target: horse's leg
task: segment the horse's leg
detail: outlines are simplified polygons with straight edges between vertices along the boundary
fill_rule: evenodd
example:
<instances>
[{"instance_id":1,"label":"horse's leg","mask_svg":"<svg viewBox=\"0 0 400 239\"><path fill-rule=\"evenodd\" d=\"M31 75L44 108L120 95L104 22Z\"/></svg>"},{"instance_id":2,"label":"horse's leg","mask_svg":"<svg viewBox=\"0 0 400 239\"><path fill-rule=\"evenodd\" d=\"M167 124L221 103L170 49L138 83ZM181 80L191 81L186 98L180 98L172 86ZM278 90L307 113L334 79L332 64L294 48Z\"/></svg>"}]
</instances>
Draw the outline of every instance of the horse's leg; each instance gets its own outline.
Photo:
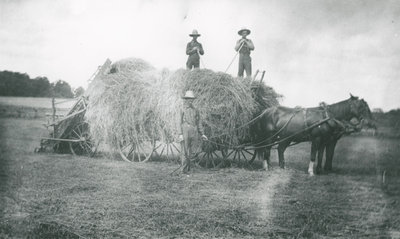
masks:
<instances>
[{"instance_id":1,"label":"horse's leg","mask_svg":"<svg viewBox=\"0 0 400 239\"><path fill-rule=\"evenodd\" d=\"M278 145L278 152L279 162L279 166L283 169L285 165L284 158L284 153L286 149L288 146L289 144L290 146L290 141L286 141L281 143Z\"/></svg>"},{"instance_id":2,"label":"horse's leg","mask_svg":"<svg viewBox=\"0 0 400 239\"><path fill-rule=\"evenodd\" d=\"M263 160L263 168L264 170L268 170L272 168L270 162L270 153L271 147L267 147L265 148L264 148L262 152Z\"/></svg>"},{"instance_id":3,"label":"horse's leg","mask_svg":"<svg viewBox=\"0 0 400 239\"><path fill-rule=\"evenodd\" d=\"M255 151L257 159L263 162L263 169L265 170L268 168L265 168L264 155L264 149L256 149Z\"/></svg>"},{"instance_id":4,"label":"horse's leg","mask_svg":"<svg viewBox=\"0 0 400 239\"><path fill-rule=\"evenodd\" d=\"M316 156L317 151L319 147L320 142L320 138L315 138L313 139L312 140L311 149L310 164L309 162L308 172L310 176L313 176L314 174L314 164Z\"/></svg>"},{"instance_id":5,"label":"horse's leg","mask_svg":"<svg viewBox=\"0 0 400 239\"><path fill-rule=\"evenodd\" d=\"M328 171L332 171L332 164L334 153L335 148L338 141L338 139L334 138L332 138L328 143L326 147L326 161L324 166L324 170L330 172Z\"/></svg>"},{"instance_id":6,"label":"horse's leg","mask_svg":"<svg viewBox=\"0 0 400 239\"><path fill-rule=\"evenodd\" d=\"M320 141L318 149L318 156L317 156L318 158L316 170L316 173L319 174L322 172L322 161L326 145L327 145L326 142L327 139L323 138Z\"/></svg>"}]
</instances>

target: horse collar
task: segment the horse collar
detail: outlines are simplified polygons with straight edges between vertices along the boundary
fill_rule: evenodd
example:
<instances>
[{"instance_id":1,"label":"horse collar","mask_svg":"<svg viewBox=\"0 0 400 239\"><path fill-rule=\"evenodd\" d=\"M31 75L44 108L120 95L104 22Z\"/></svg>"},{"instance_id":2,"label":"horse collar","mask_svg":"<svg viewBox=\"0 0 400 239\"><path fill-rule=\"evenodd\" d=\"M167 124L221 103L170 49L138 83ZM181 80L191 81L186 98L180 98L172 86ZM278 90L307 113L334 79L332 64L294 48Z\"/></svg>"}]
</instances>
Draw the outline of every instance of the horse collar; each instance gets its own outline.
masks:
<instances>
[{"instance_id":1,"label":"horse collar","mask_svg":"<svg viewBox=\"0 0 400 239\"><path fill-rule=\"evenodd\" d=\"M330 106L324 102L321 102L320 105L321 108L323 108L324 112L326 118L329 118L328 107Z\"/></svg>"}]
</instances>

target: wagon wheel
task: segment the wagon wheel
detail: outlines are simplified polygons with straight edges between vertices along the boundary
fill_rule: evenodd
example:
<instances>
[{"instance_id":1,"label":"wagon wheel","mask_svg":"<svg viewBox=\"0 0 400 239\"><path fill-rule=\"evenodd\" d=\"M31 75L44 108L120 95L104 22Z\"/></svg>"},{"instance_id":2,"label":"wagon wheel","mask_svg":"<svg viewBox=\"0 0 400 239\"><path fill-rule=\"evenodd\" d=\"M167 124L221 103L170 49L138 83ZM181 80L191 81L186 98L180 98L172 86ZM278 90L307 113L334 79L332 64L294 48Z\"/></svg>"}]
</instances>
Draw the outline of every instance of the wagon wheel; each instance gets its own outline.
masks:
<instances>
[{"instance_id":1,"label":"wagon wheel","mask_svg":"<svg viewBox=\"0 0 400 239\"><path fill-rule=\"evenodd\" d=\"M217 150L219 149L216 150L204 151L199 154L195 162L199 165L204 164L206 168L212 167L213 168L218 168L222 166L227 158L226 155L226 150Z\"/></svg>"},{"instance_id":2,"label":"wagon wheel","mask_svg":"<svg viewBox=\"0 0 400 239\"><path fill-rule=\"evenodd\" d=\"M91 139L90 133L89 131L89 127L88 123L82 122L73 127L70 134L68 138L72 140L76 140L73 142L69 142L69 146L70 150L73 155L86 155L91 157L95 155L96 152L99 144L95 145Z\"/></svg>"},{"instance_id":3,"label":"wagon wheel","mask_svg":"<svg viewBox=\"0 0 400 239\"><path fill-rule=\"evenodd\" d=\"M244 147L236 147L238 148L231 149L226 156L226 158L230 159L231 161L239 166L243 165L244 164L249 164L249 165L253 162L257 155L256 151L253 149L248 149Z\"/></svg>"},{"instance_id":4,"label":"wagon wheel","mask_svg":"<svg viewBox=\"0 0 400 239\"><path fill-rule=\"evenodd\" d=\"M149 141L151 142L130 143L123 143L121 142L118 146L118 150L121 157L124 161L131 162L145 162L149 160L153 154L155 150L155 141Z\"/></svg>"},{"instance_id":5,"label":"wagon wheel","mask_svg":"<svg viewBox=\"0 0 400 239\"><path fill-rule=\"evenodd\" d=\"M180 151L181 153L181 148L180 144L173 141L169 141L165 142L159 142L157 146L154 147L154 151L157 156L161 158L165 157L168 160L173 160L179 161Z\"/></svg>"},{"instance_id":6,"label":"wagon wheel","mask_svg":"<svg viewBox=\"0 0 400 239\"><path fill-rule=\"evenodd\" d=\"M208 141L204 141L202 147L202 152L199 153L195 161L198 165L202 165L202 164L207 168L211 167L214 168L219 168L224 163L227 158L227 150L224 148L222 148L215 144Z\"/></svg>"}]
</instances>

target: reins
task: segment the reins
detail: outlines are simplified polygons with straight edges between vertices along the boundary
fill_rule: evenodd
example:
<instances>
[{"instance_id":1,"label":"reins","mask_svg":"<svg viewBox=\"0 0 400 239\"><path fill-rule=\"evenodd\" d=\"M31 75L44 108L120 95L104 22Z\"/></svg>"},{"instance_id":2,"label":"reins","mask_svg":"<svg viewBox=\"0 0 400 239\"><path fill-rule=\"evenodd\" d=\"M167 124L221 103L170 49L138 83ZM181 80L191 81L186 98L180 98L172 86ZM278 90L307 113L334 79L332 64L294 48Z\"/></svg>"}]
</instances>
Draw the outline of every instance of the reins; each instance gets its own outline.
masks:
<instances>
[{"instance_id":1,"label":"reins","mask_svg":"<svg viewBox=\"0 0 400 239\"><path fill-rule=\"evenodd\" d=\"M289 124L296 114L302 110L295 111L291 116L281 128L275 133L271 136L257 143L253 146L247 147L247 149L254 150L267 147L271 147L279 144L307 131L316 127L326 122L331 119L328 115L327 109L324 107L326 118L323 119L309 126L304 128L304 129L286 137L275 142L266 144L261 144L271 140L278 136ZM252 145L248 143L239 145L235 145L224 143L219 143L215 141L211 140L206 140L216 145L221 146L225 148L229 148L234 149L241 148ZM248 122L242 125L237 128L230 130L234 131L242 128L252 123L262 117L266 113L268 109L266 109L259 115ZM220 135L214 136L211 138L217 138L230 133L225 133ZM339 123L334 119L342 128L345 128L342 123ZM288 146L292 146L296 144L292 144Z\"/></svg>"},{"instance_id":2,"label":"reins","mask_svg":"<svg viewBox=\"0 0 400 239\"><path fill-rule=\"evenodd\" d=\"M261 146L255 147L250 147L247 149L257 149L267 147L271 147L279 144L283 142L288 140L289 139L307 131L316 127L322 124L331 119L332 118L326 118L318 122L313 124L306 128L300 131L286 137L280 140L273 143L267 144ZM291 144L290 146L292 146Z\"/></svg>"},{"instance_id":3,"label":"reins","mask_svg":"<svg viewBox=\"0 0 400 239\"><path fill-rule=\"evenodd\" d=\"M295 111L283 126L273 135L261 141L254 145L258 145L262 143L270 140L274 138L285 129L294 117L299 111ZM224 147L235 148L239 148L248 146L249 144L234 145L225 143L226 144L219 143L215 141L211 140L206 140L216 145ZM262 113L248 122L244 124L237 128L230 130L233 131L234 131L242 128L252 123L262 117L269 109L265 109ZM225 133L220 135L214 136L211 138L217 138L224 135L226 135L229 133ZM267 147L268 145L269 144L265 145L259 146L257 148Z\"/></svg>"},{"instance_id":4,"label":"reins","mask_svg":"<svg viewBox=\"0 0 400 239\"><path fill-rule=\"evenodd\" d=\"M225 133L218 135L210 137L212 138L218 138L222 136L227 135L231 132L236 131L240 129L245 127L245 126L249 125L263 116L268 110L269 109L265 109L261 114L249 121L236 128L230 130L226 133Z\"/></svg>"},{"instance_id":5,"label":"reins","mask_svg":"<svg viewBox=\"0 0 400 239\"><path fill-rule=\"evenodd\" d=\"M256 144L257 145L270 140L274 138L285 129L294 117L299 111L295 111L297 112L294 112L285 124L273 135L268 138L261 141Z\"/></svg>"}]
</instances>

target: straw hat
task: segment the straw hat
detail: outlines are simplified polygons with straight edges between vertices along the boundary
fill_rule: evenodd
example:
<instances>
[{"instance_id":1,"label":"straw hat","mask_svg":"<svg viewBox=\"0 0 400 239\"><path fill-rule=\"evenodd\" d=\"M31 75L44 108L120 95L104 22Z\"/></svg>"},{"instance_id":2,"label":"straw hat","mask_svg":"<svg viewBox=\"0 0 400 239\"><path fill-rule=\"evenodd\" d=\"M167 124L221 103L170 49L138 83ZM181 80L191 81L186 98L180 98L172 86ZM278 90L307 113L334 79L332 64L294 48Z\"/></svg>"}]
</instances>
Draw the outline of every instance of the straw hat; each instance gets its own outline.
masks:
<instances>
[{"instance_id":1,"label":"straw hat","mask_svg":"<svg viewBox=\"0 0 400 239\"><path fill-rule=\"evenodd\" d=\"M250 30L244 27L237 32L239 33L237 34L242 35L243 32L246 31L247 31L247 35L248 35L252 32Z\"/></svg>"},{"instance_id":2,"label":"straw hat","mask_svg":"<svg viewBox=\"0 0 400 239\"><path fill-rule=\"evenodd\" d=\"M196 29L194 29L191 34L188 35L192 37L195 36L201 36L201 33L200 35Z\"/></svg>"},{"instance_id":3,"label":"straw hat","mask_svg":"<svg viewBox=\"0 0 400 239\"><path fill-rule=\"evenodd\" d=\"M181 98L185 99L193 99L197 98L194 96L194 92L190 90L189 90L187 91L186 91L185 95Z\"/></svg>"}]
</instances>

